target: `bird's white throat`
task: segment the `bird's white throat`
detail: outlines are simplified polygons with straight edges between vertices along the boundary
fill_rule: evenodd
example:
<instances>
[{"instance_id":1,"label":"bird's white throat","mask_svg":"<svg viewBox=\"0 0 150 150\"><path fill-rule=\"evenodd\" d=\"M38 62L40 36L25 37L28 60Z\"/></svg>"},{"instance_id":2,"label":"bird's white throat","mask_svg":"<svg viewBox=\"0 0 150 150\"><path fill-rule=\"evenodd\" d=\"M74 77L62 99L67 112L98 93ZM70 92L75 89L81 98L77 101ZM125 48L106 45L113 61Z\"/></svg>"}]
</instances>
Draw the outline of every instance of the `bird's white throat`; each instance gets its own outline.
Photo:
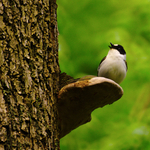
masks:
<instances>
[{"instance_id":1,"label":"bird's white throat","mask_svg":"<svg viewBox=\"0 0 150 150\"><path fill-rule=\"evenodd\" d=\"M120 59L118 58L125 60L126 60L126 54L121 54L115 49L110 49L108 53L107 58L115 59L117 58Z\"/></svg>"}]
</instances>

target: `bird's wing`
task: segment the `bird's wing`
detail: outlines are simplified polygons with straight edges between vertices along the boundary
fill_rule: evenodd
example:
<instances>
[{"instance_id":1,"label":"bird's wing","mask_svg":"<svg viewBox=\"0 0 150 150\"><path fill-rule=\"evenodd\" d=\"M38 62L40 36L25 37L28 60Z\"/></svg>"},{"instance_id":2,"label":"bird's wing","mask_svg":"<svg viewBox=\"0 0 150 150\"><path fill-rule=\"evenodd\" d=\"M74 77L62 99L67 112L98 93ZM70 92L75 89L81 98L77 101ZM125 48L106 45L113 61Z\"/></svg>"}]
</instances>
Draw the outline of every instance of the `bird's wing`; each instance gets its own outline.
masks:
<instances>
[{"instance_id":1,"label":"bird's wing","mask_svg":"<svg viewBox=\"0 0 150 150\"><path fill-rule=\"evenodd\" d=\"M106 56L101 60L101 61L99 65L99 67L101 63L105 60Z\"/></svg>"},{"instance_id":2,"label":"bird's wing","mask_svg":"<svg viewBox=\"0 0 150 150\"><path fill-rule=\"evenodd\" d=\"M126 65L126 72L128 70L128 66L126 60L124 60Z\"/></svg>"},{"instance_id":3,"label":"bird's wing","mask_svg":"<svg viewBox=\"0 0 150 150\"><path fill-rule=\"evenodd\" d=\"M98 71L100 68L101 63L105 60L106 56L101 60L101 61L98 67L97 71L97 75L98 75Z\"/></svg>"}]
</instances>

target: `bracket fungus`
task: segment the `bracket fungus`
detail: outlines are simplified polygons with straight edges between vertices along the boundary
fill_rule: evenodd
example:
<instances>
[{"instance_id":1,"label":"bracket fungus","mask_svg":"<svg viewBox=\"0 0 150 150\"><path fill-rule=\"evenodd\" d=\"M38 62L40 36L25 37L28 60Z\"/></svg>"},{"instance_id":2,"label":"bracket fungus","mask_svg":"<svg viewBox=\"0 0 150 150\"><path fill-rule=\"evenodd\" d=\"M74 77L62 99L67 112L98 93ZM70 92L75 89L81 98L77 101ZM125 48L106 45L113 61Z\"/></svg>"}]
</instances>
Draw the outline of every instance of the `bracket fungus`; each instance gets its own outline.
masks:
<instances>
[{"instance_id":1,"label":"bracket fungus","mask_svg":"<svg viewBox=\"0 0 150 150\"><path fill-rule=\"evenodd\" d=\"M58 95L58 108L60 123L60 138L62 138L63 137L74 129L85 123L89 122L91 119L91 112L97 108L102 107L108 104L111 104L121 98L123 94L123 90L120 85L119 85L115 82L109 79L103 77L89 76L80 79L72 83L70 83L62 87Z\"/></svg>"}]
</instances>

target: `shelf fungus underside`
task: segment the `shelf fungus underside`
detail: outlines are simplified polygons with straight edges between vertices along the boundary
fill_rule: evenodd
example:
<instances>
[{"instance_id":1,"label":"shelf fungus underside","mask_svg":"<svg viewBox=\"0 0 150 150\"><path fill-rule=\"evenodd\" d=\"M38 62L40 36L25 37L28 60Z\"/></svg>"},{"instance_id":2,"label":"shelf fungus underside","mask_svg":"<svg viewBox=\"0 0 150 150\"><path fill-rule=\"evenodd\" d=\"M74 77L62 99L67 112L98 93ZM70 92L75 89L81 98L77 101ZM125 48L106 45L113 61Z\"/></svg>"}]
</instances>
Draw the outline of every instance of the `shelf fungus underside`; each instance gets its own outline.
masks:
<instances>
[{"instance_id":1,"label":"shelf fungus underside","mask_svg":"<svg viewBox=\"0 0 150 150\"><path fill-rule=\"evenodd\" d=\"M121 98L123 94L123 90L120 85L119 85L115 82L109 79L101 77L90 77L92 78L79 79L78 81L68 84L61 88L59 92L58 99L58 108L60 124L60 138L62 138L63 137L74 129L85 123L89 122L91 119L91 112L97 108L102 107L108 104L111 104Z\"/></svg>"}]
</instances>

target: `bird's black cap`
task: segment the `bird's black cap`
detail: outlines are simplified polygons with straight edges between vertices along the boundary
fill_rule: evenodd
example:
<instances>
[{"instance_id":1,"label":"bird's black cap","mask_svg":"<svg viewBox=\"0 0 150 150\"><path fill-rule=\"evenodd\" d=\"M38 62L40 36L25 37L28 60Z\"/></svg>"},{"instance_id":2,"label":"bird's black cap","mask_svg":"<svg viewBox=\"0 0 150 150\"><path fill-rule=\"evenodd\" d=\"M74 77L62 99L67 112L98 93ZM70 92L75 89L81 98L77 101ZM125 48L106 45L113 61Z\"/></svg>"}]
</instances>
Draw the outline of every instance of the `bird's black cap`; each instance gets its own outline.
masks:
<instances>
[{"instance_id":1,"label":"bird's black cap","mask_svg":"<svg viewBox=\"0 0 150 150\"><path fill-rule=\"evenodd\" d=\"M111 46L109 46L111 50L112 48L117 50L121 53L119 54L124 54L122 55L126 54L125 50L124 49L121 45L115 44L115 45L111 43L110 42Z\"/></svg>"}]
</instances>

